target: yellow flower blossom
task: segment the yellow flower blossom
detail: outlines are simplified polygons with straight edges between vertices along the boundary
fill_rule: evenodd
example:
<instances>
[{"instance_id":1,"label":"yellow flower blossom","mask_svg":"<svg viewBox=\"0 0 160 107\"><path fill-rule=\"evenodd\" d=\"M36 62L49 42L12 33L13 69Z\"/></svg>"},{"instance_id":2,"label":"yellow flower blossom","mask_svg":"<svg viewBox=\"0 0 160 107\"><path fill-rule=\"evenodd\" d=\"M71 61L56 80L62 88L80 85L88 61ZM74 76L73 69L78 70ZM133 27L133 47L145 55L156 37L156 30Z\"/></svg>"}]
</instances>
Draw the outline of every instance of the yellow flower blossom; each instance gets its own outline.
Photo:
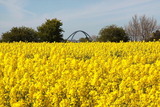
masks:
<instances>
[{"instance_id":1,"label":"yellow flower blossom","mask_svg":"<svg viewBox=\"0 0 160 107\"><path fill-rule=\"evenodd\" d=\"M104 43L95 42L89 43L33 43L13 42L15 43L0 43L0 107L133 107L139 107L143 106L158 107L160 106L160 42L140 42L112 43L110 42Z\"/></svg>"}]
</instances>

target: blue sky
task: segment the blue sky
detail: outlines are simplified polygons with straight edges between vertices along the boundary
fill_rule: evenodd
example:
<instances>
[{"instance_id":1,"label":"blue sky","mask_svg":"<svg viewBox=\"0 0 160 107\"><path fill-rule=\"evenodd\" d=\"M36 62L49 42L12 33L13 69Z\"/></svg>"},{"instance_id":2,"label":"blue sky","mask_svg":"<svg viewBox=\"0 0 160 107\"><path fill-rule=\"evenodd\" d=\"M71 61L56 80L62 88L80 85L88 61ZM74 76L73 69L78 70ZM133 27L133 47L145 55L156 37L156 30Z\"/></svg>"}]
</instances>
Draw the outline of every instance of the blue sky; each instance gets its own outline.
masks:
<instances>
[{"instance_id":1,"label":"blue sky","mask_svg":"<svg viewBox=\"0 0 160 107\"><path fill-rule=\"evenodd\" d=\"M20 27L22 26L31 27L35 29L43 23L48 19L56 18L62 21L63 23L62 29L66 32L62 33L64 34L64 38L66 38L72 33L77 30L82 30L86 31L89 35L98 35L100 29L106 26L113 24L124 27L124 26L128 24L132 17L136 14L140 16L145 14L145 15L149 17L154 17L157 21L159 25L160 23L160 10L159 12L160 4L160 0L0 0L0 35L5 32L10 30L13 27ZM77 37L78 38L79 34Z\"/></svg>"}]
</instances>

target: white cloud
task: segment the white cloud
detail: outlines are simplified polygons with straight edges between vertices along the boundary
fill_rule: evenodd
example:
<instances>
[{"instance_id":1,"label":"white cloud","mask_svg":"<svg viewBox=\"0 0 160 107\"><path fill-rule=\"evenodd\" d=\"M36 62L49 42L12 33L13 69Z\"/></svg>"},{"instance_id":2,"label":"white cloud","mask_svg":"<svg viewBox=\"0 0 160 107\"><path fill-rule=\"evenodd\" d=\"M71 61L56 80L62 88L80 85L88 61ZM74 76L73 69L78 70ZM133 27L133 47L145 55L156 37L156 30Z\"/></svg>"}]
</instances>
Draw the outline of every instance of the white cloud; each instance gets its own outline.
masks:
<instances>
[{"instance_id":1,"label":"white cloud","mask_svg":"<svg viewBox=\"0 0 160 107\"><path fill-rule=\"evenodd\" d=\"M35 22L36 24L40 22L41 19L37 21L36 18L37 18L36 14L33 13L25 9L25 6L27 2L27 0L0 0L0 5L2 5L4 7L5 11L4 10L5 16L6 18L1 19L0 22L0 27L1 31L0 33L3 33L10 30L11 28L16 26L17 27L23 26L34 27L35 29Z\"/></svg>"},{"instance_id":2,"label":"white cloud","mask_svg":"<svg viewBox=\"0 0 160 107\"><path fill-rule=\"evenodd\" d=\"M98 3L94 4L90 4L83 8L81 8L74 10L69 9L57 11L58 12L48 13L47 15L45 14L41 14L41 16L36 15L36 14L29 11L25 9L24 8L27 1L28 0L0 0L0 4L4 5L8 10L11 14L10 16L16 20L20 23L21 22L26 23L24 22L29 22L33 25L38 22L41 22L42 19L45 20L45 18L51 18L56 17L60 19L65 22L76 20L85 19L101 19L105 20L106 16L108 19L112 15L121 14L122 12L126 12L126 16L132 14L128 12L127 13L126 10L120 10L122 9L134 6L151 1L153 0L123 0L119 1L115 0L110 1L108 0L102 1L97 4ZM127 10L127 11L131 11L132 10ZM112 20L112 19L111 17L110 20ZM113 19L114 21L116 18ZM134 9L136 9L135 7ZM14 23L13 21L12 23ZM143 9L143 6L142 7Z\"/></svg>"},{"instance_id":3,"label":"white cloud","mask_svg":"<svg viewBox=\"0 0 160 107\"><path fill-rule=\"evenodd\" d=\"M24 4L27 2L24 0L0 0L0 4L4 6L5 6L5 7L8 11L10 13L10 17L14 18L20 20L18 19L22 19L27 15L33 15L34 17L35 14L31 12L24 9Z\"/></svg>"},{"instance_id":4,"label":"white cloud","mask_svg":"<svg viewBox=\"0 0 160 107\"><path fill-rule=\"evenodd\" d=\"M103 1L98 4L95 4L89 5L86 7L82 9L74 10L68 10L60 11L56 13L55 12L55 16L57 16L66 21L77 19L90 18L100 17L105 15L113 13L117 11L122 12L118 10L125 8L127 9L129 7L135 6L140 4L152 1L153 0L131 0L133 1L129 0L121 0L120 2L116 3L114 2L117 2L113 0L113 2L106 0L107 1Z\"/></svg>"}]
</instances>

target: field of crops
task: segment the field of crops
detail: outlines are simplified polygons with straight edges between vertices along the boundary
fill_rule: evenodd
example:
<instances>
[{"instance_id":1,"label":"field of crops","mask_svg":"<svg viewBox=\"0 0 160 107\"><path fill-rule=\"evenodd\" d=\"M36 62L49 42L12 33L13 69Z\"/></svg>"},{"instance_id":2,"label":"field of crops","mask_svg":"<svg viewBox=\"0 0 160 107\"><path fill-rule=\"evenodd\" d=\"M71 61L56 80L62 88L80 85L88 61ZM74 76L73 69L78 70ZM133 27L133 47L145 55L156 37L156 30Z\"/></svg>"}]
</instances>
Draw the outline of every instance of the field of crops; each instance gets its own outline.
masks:
<instances>
[{"instance_id":1,"label":"field of crops","mask_svg":"<svg viewBox=\"0 0 160 107\"><path fill-rule=\"evenodd\" d=\"M152 107L156 107L160 106L160 42L138 42L116 43L46 43L23 43L0 43L0 107L109 107L107 106L116 107L144 107L148 106Z\"/></svg>"}]
</instances>

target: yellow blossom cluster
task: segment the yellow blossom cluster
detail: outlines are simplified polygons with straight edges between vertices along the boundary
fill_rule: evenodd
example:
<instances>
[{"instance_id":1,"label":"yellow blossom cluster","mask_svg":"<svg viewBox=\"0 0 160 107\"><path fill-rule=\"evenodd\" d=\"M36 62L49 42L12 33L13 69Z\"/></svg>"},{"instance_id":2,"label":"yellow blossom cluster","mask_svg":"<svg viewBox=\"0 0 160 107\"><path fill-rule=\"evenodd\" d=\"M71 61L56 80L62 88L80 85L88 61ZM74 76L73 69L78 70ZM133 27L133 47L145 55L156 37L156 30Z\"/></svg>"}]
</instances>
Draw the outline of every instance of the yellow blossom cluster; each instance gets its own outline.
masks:
<instances>
[{"instance_id":1,"label":"yellow blossom cluster","mask_svg":"<svg viewBox=\"0 0 160 107\"><path fill-rule=\"evenodd\" d=\"M97 43L99 42L91 43L30 43L16 42L14 43L0 43L0 107L145 107L149 106L152 107L156 107L160 106L160 42L143 42L109 43Z\"/></svg>"}]
</instances>

